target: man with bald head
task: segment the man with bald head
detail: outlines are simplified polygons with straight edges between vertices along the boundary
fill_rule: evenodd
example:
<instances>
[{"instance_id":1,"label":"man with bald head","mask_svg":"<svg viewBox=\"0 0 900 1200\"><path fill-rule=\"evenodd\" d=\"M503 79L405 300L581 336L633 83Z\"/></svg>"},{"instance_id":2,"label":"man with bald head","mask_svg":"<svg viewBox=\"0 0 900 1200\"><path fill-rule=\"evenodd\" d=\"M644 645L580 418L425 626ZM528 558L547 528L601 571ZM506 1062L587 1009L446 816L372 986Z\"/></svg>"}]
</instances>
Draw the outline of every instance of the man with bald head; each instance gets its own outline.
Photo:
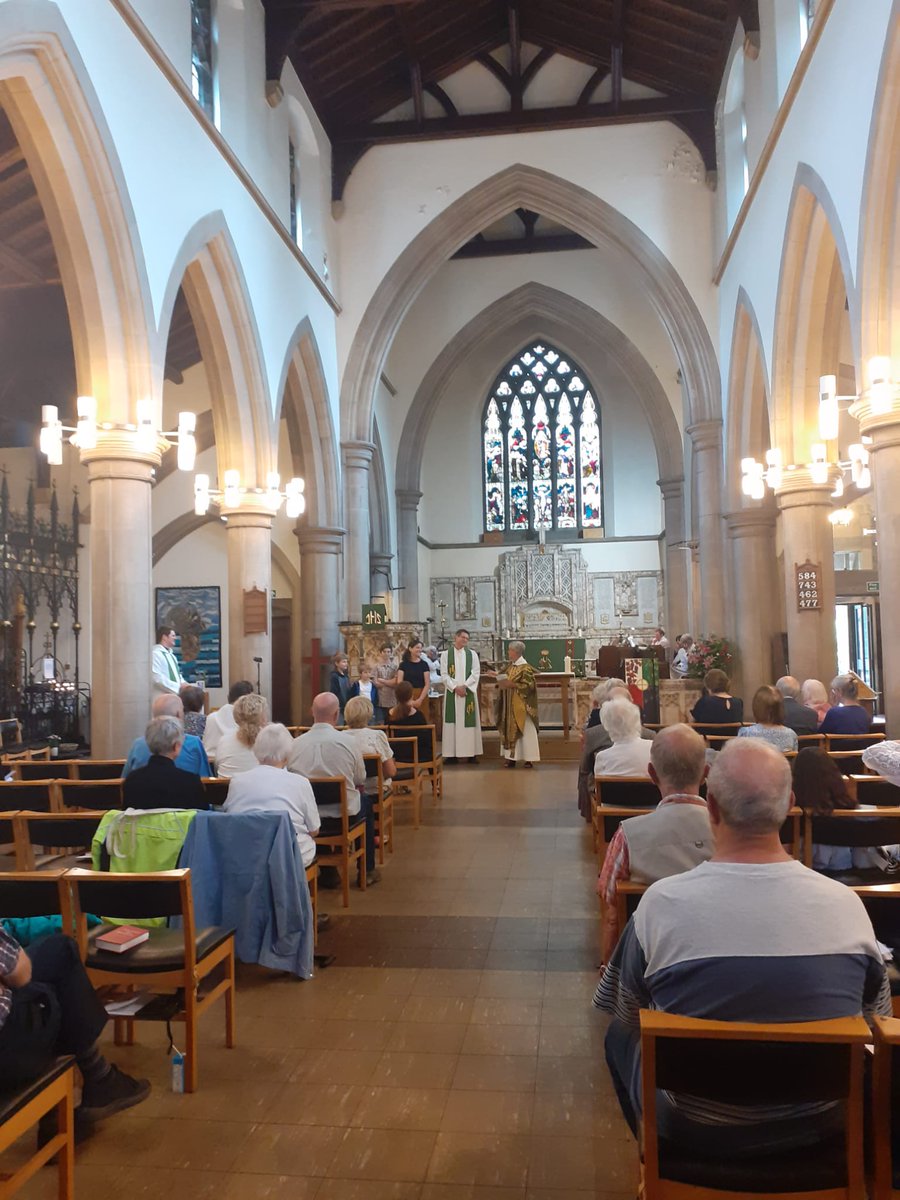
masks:
<instances>
[{"instance_id":1,"label":"man with bald head","mask_svg":"<svg viewBox=\"0 0 900 1200\"><path fill-rule=\"evenodd\" d=\"M742 1022L788 1023L891 1013L891 995L883 960L862 900L846 886L810 870L789 856L778 835L791 803L791 769L784 756L760 739L735 739L727 743L708 774L707 801L714 844L713 858L692 870L654 883L647 891L621 937L597 988L593 1005L615 1016L606 1033L606 1057L625 1117L635 1130L641 1105L639 1012L643 1007L695 1018ZM734 1108L703 1099L662 1092L658 1096L659 1136L711 1157L755 1157L830 1138L841 1125L837 1104Z\"/></svg>"},{"instance_id":2,"label":"man with bald head","mask_svg":"<svg viewBox=\"0 0 900 1200\"><path fill-rule=\"evenodd\" d=\"M813 709L800 702L801 686L796 677L786 676L780 678L775 685L776 690L780 693L783 699L784 715L784 725L791 729L798 734L815 734L818 729L819 718L817 712Z\"/></svg>"},{"instance_id":3,"label":"man with bald head","mask_svg":"<svg viewBox=\"0 0 900 1200\"><path fill-rule=\"evenodd\" d=\"M328 777L343 777L346 783L347 805L351 826L364 818L366 825L366 863L367 885L377 883L381 876L375 865L375 830L372 800L362 789L366 779L365 766L358 742L350 734L337 730L340 707L339 699L332 691L315 695L312 705L313 725L309 731L295 739L287 765L288 770L309 779ZM320 831L324 836L341 833L341 814L338 806L319 804L318 808L321 819Z\"/></svg>"},{"instance_id":4,"label":"man with bald head","mask_svg":"<svg viewBox=\"0 0 900 1200\"><path fill-rule=\"evenodd\" d=\"M655 811L626 819L620 824L609 845L598 880L597 891L605 905L602 926L603 960L608 962L619 935L616 905L617 883L628 879L648 883L689 870L711 857L712 839L706 802L699 795L700 787L707 774L705 741L686 724L675 724L660 731L652 742L648 772L659 790L661 799Z\"/></svg>"},{"instance_id":5,"label":"man with bald head","mask_svg":"<svg viewBox=\"0 0 900 1200\"><path fill-rule=\"evenodd\" d=\"M173 764L181 770L195 774L201 777L210 777L213 773L202 741L194 735L185 733L181 749ZM173 693L165 693L156 697L152 704L152 718L167 716L174 718L184 724L184 711L183 704L179 696ZM132 743L122 774L123 779L133 771L147 766L151 757L151 752L145 737L139 737Z\"/></svg>"}]
</instances>

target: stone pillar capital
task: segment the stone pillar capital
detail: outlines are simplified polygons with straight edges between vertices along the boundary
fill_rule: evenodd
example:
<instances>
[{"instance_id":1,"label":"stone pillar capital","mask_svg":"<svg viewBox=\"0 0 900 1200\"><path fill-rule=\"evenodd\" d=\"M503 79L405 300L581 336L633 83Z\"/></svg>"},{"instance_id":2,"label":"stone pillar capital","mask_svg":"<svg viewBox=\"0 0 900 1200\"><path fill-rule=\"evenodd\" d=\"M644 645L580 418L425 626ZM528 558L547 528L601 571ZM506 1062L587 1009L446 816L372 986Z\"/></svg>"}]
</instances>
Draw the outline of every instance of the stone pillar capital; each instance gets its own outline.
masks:
<instances>
[{"instance_id":1,"label":"stone pillar capital","mask_svg":"<svg viewBox=\"0 0 900 1200\"><path fill-rule=\"evenodd\" d=\"M362 441L346 441L341 443L342 461L345 469L353 469L368 470L373 458L375 447L372 442Z\"/></svg>"},{"instance_id":2,"label":"stone pillar capital","mask_svg":"<svg viewBox=\"0 0 900 1200\"><path fill-rule=\"evenodd\" d=\"M809 468L800 466L784 472L782 483L775 491L780 511L793 508L818 506L831 508L834 485L832 479L825 483L817 483L813 481Z\"/></svg>"},{"instance_id":3,"label":"stone pillar capital","mask_svg":"<svg viewBox=\"0 0 900 1200\"><path fill-rule=\"evenodd\" d=\"M131 429L119 427L110 429L98 428L95 448L80 450L81 462L87 466L91 478L106 478L139 479L144 477L144 473L159 467L167 444L164 440L160 439L152 450L146 451L136 447L136 432Z\"/></svg>"},{"instance_id":4,"label":"stone pillar capital","mask_svg":"<svg viewBox=\"0 0 900 1200\"><path fill-rule=\"evenodd\" d=\"M715 450L721 450L723 423L721 419L710 419L687 426L686 432L690 437L694 451Z\"/></svg>"},{"instance_id":5,"label":"stone pillar capital","mask_svg":"<svg viewBox=\"0 0 900 1200\"><path fill-rule=\"evenodd\" d=\"M871 436L873 440L870 450L876 453L880 449L900 445L900 403L896 403L886 412L873 412L870 399L864 396L850 407L850 414L859 421L861 435Z\"/></svg>"},{"instance_id":6,"label":"stone pillar capital","mask_svg":"<svg viewBox=\"0 0 900 1200\"><path fill-rule=\"evenodd\" d=\"M219 509L225 520L228 529L241 528L262 528L271 531L274 515L271 506L261 502L261 498L252 494L248 495L241 494L239 506Z\"/></svg>"},{"instance_id":7,"label":"stone pillar capital","mask_svg":"<svg viewBox=\"0 0 900 1200\"><path fill-rule=\"evenodd\" d=\"M733 539L752 537L766 538L773 534L776 521L776 513L770 508L761 508L751 509L750 508L725 514L725 518L729 537Z\"/></svg>"},{"instance_id":8,"label":"stone pillar capital","mask_svg":"<svg viewBox=\"0 0 900 1200\"><path fill-rule=\"evenodd\" d=\"M684 476L657 480L657 486L660 488L664 501L683 499L684 489Z\"/></svg>"},{"instance_id":9,"label":"stone pillar capital","mask_svg":"<svg viewBox=\"0 0 900 1200\"><path fill-rule=\"evenodd\" d=\"M301 556L318 554L331 555L337 555L341 553L346 530L339 527L298 526L293 530L298 542Z\"/></svg>"},{"instance_id":10,"label":"stone pillar capital","mask_svg":"<svg viewBox=\"0 0 900 1200\"><path fill-rule=\"evenodd\" d=\"M389 568L394 558L393 554L386 552L372 552L370 555L370 563L373 568Z\"/></svg>"},{"instance_id":11,"label":"stone pillar capital","mask_svg":"<svg viewBox=\"0 0 900 1200\"><path fill-rule=\"evenodd\" d=\"M416 510L423 495L421 491L414 489L402 489L398 488L395 492L399 508L407 510Z\"/></svg>"}]
</instances>

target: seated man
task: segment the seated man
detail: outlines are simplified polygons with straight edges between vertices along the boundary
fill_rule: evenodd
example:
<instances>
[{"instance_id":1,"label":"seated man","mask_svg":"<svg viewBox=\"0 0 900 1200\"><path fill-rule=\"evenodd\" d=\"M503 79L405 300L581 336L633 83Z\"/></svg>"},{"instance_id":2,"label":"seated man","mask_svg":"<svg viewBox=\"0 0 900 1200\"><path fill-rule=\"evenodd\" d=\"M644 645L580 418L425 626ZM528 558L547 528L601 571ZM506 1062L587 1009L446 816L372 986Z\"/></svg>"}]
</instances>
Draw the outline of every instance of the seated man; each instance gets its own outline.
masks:
<instances>
[{"instance_id":1,"label":"seated man","mask_svg":"<svg viewBox=\"0 0 900 1200\"><path fill-rule=\"evenodd\" d=\"M98 1038L109 1019L89 980L73 940L58 933L37 940L26 952L0 925L0 1075L5 1089L21 1088L40 1076L59 1054L73 1054L83 1078L82 1100L76 1111L76 1139L86 1137L93 1122L140 1103L150 1094L149 1080L132 1078L110 1063L100 1052ZM42 1118L38 1131L39 1144L45 1144L56 1132L56 1111Z\"/></svg>"},{"instance_id":2,"label":"seated man","mask_svg":"<svg viewBox=\"0 0 900 1200\"><path fill-rule=\"evenodd\" d=\"M377 883L381 877L375 865L375 834L374 811L370 797L360 790L365 783L366 775L362 752L351 735L337 730L340 704L338 698L333 692L317 694L312 703L313 726L308 732L295 739L287 764L288 771L310 779L341 776L345 779L348 813L351 819L363 817L366 824L366 861L367 885ZM324 805L319 808L322 835L341 833L341 814L337 805Z\"/></svg>"},{"instance_id":3,"label":"seated man","mask_svg":"<svg viewBox=\"0 0 900 1200\"><path fill-rule=\"evenodd\" d=\"M125 778L123 785L124 807L144 810L167 808L209 810L209 806L200 776L177 766L185 736L181 723L169 715L152 718L145 732L145 740L150 753L147 765L131 771Z\"/></svg>"},{"instance_id":4,"label":"seated man","mask_svg":"<svg viewBox=\"0 0 900 1200\"><path fill-rule=\"evenodd\" d=\"M603 962L608 962L619 935L616 902L617 883L628 879L648 883L689 870L710 858L713 848L707 806L698 793L707 773L705 740L687 725L677 724L661 730L652 743L648 771L661 796L657 810L622 821L609 844L596 888L605 905L602 929Z\"/></svg>"},{"instance_id":5,"label":"seated man","mask_svg":"<svg viewBox=\"0 0 900 1200\"><path fill-rule=\"evenodd\" d=\"M212 773L205 749L199 738L185 733L182 748L174 764L179 768L202 777L210 777ZM153 717L170 716L183 724L184 712L182 701L178 695L168 694L159 696L154 700L151 711ZM151 752L144 737L135 740L131 747L122 772L123 779L133 770L146 766L151 756Z\"/></svg>"},{"instance_id":6,"label":"seated man","mask_svg":"<svg viewBox=\"0 0 900 1200\"><path fill-rule=\"evenodd\" d=\"M869 918L859 897L843 885L805 868L786 853L778 834L791 802L791 770L786 758L760 739L733 739L719 755L708 777L708 810L716 850L711 861L651 885L623 933L594 995L594 1005L614 1016L606 1035L606 1057L623 1111L634 1132L641 1109L639 1009L650 1008L696 1018L752 1022L796 1022L891 1012L891 998L887 975ZM817 1142L834 1134L839 1115L834 1104L805 1104L788 1110L748 1107L736 1110L686 1096L660 1093L658 1115L660 1135L709 1156L749 1156Z\"/></svg>"},{"instance_id":7,"label":"seated man","mask_svg":"<svg viewBox=\"0 0 900 1200\"><path fill-rule=\"evenodd\" d=\"M786 676L778 679L775 685L776 690L780 693L783 699L784 725L799 735L804 734L814 734L818 731L819 717L815 710L800 702L801 686L797 678Z\"/></svg>"},{"instance_id":8,"label":"seated man","mask_svg":"<svg viewBox=\"0 0 900 1200\"><path fill-rule=\"evenodd\" d=\"M609 734L599 721L599 709L607 699L620 698L633 700L623 681L616 677L599 682L592 691L592 713L581 740L582 750L578 778L578 803L580 813L587 821L591 821L591 799L594 789L594 777L595 757L598 751L610 748L613 742ZM641 739L653 740L655 732L641 726ZM596 723L591 722L596 713Z\"/></svg>"}]
</instances>

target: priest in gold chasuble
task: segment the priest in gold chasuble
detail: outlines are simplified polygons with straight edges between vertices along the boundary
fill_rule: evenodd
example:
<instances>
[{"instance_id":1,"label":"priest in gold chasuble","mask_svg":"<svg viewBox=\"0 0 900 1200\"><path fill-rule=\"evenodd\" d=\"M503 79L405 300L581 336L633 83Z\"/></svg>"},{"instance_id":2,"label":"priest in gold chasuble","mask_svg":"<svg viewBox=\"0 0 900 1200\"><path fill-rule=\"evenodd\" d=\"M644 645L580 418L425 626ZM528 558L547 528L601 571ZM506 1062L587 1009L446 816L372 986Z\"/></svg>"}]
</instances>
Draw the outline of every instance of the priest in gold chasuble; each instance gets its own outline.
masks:
<instances>
[{"instance_id":1,"label":"priest in gold chasuble","mask_svg":"<svg viewBox=\"0 0 900 1200\"><path fill-rule=\"evenodd\" d=\"M509 646L510 663L504 676L498 676L499 702L499 713L498 724L502 748L502 755L507 761L507 767L515 767L518 762L524 762L527 767L540 760L538 733L538 702L535 670L524 658L525 645L519 641L512 641Z\"/></svg>"}]
</instances>

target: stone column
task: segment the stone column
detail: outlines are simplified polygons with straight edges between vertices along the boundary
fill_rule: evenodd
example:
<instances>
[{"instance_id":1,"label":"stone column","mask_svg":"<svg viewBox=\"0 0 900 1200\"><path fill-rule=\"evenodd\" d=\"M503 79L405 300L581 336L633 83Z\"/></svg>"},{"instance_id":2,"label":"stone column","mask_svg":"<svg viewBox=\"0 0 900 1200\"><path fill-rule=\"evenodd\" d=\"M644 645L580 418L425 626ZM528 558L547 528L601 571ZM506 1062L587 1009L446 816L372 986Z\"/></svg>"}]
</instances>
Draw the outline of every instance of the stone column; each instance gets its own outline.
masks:
<instances>
[{"instance_id":1,"label":"stone column","mask_svg":"<svg viewBox=\"0 0 900 1200\"><path fill-rule=\"evenodd\" d=\"M93 756L103 758L124 757L135 737L142 735L149 719L152 696L151 652L154 639L152 560L151 489L154 468L160 465L160 453L145 454L133 448L134 434L124 430L98 431L97 447L80 455L88 470L90 510L91 666L92 696L91 723L91 745Z\"/></svg>"},{"instance_id":2,"label":"stone column","mask_svg":"<svg viewBox=\"0 0 900 1200\"><path fill-rule=\"evenodd\" d=\"M664 505L665 549L665 627L670 644L674 645L674 638L688 630L688 564L689 554L685 547L684 512L684 477L677 477L658 481Z\"/></svg>"},{"instance_id":3,"label":"stone column","mask_svg":"<svg viewBox=\"0 0 900 1200\"><path fill-rule=\"evenodd\" d=\"M403 621L419 621L423 615L419 610L418 531L418 507L423 493L413 489L397 489L397 538L399 575L398 584L403 590L399 592L399 618Z\"/></svg>"},{"instance_id":4,"label":"stone column","mask_svg":"<svg viewBox=\"0 0 900 1200\"><path fill-rule=\"evenodd\" d=\"M253 658L260 657L260 692L271 702L272 669L271 660L271 535L273 516L271 509L253 502L253 497L242 498L241 508L223 510L227 517L226 536L228 574L228 678L226 685L244 678L256 684L257 666ZM264 591L266 606L266 633L244 633L244 592L255 588Z\"/></svg>"},{"instance_id":5,"label":"stone column","mask_svg":"<svg viewBox=\"0 0 900 1200\"><path fill-rule=\"evenodd\" d=\"M394 596L391 590L393 580L391 569L394 555L386 552L372 552L369 557L370 569L370 593L372 597L382 595L389 615L389 619L393 619L393 602Z\"/></svg>"},{"instance_id":6,"label":"stone column","mask_svg":"<svg viewBox=\"0 0 900 1200\"><path fill-rule=\"evenodd\" d=\"M828 684L836 671L835 588L832 527L827 517L833 506L831 495L834 483L814 484L806 467L798 467L784 475L783 483L777 492L782 528L786 622L788 638L788 658L790 673L801 681L807 678L817 678ZM821 608L802 610L798 608L796 567L808 561L820 566L821 586Z\"/></svg>"},{"instance_id":7,"label":"stone column","mask_svg":"<svg viewBox=\"0 0 900 1200\"><path fill-rule=\"evenodd\" d=\"M772 682L772 639L778 632L778 608L771 593L774 578L776 513L770 508L754 508L727 514L726 519L733 569L734 616L733 621L736 646L736 661L732 674L732 690L735 695L744 696L749 714L749 702L756 689L763 684Z\"/></svg>"},{"instance_id":8,"label":"stone column","mask_svg":"<svg viewBox=\"0 0 900 1200\"><path fill-rule=\"evenodd\" d=\"M694 529L698 537L700 566L700 629L693 630L694 636L723 632L724 610L724 597L722 575L724 548L723 544L721 506L722 476L722 421L709 420L688 427L687 432L692 442L692 464L695 500L697 507Z\"/></svg>"},{"instance_id":9,"label":"stone column","mask_svg":"<svg viewBox=\"0 0 900 1200\"><path fill-rule=\"evenodd\" d=\"M370 598L369 548L370 542L369 517L369 472L375 446L369 442L342 442L342 465L344 481L345 517L347 532L345 555L345 602L341 616L357 623L361 618L362 605L368 603Z\"/></svg>"},{"instance_id":10,"label":"stone column","mask_svg":"<svg viewBox=\"0 0 900 1200\"><path fill-rule=\"evenodd\" d=\"M341 556L344 542L345 530L337 527L314 527L298 524L294 531L298 541L301 561L301 590L300 617L302 656L308 659L312 656L312 639L319 639L321 657L328 658L343 647L338 624L340 619L339 600L341 592ZM323 686L323 678L311 679L311 663L303 662L302 669L303 720L305 724L313 694Z\"/></svg>"},{"instance_id":11,"label":"stone column","mask_svg":"<svg viewBox=\"0 0 900 1200\"><path fill-rule=\"evenodd\" d=\"M853 405L852 414L859 420L861 433L873 437L869 447L877 531L877 563L881 601L879 605L881 630L882 698L889 738L900 738L900 607L896 601L900 591L900 400L895 398L892 409L886 413L872 413L868 397Z\"/></svg>"}]
</instances>

